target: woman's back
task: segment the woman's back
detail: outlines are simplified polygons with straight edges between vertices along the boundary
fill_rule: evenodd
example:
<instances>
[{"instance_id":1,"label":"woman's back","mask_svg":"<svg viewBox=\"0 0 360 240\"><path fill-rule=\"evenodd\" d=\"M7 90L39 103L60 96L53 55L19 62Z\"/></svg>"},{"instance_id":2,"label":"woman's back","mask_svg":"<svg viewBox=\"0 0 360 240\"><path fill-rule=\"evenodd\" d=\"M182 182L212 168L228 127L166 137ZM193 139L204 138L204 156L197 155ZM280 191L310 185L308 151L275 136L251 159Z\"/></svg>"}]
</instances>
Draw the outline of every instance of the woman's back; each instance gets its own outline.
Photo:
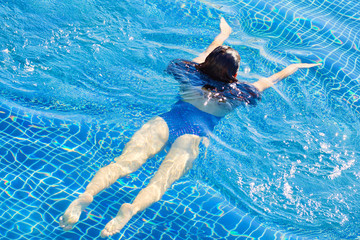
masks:
<instances>
[{"instance_id":1,"label":"woman's back","mask_svg":"<svg viewBox=\"0 0 360 240\"><path fill-rule=\"evenodd\" d=\"M180 90L179 94L182 101L186 102L191 104L200 110L218 117L222 117L232 111L237 107L241 105L255 105L256 101L260 99L260 93L253 85L246 83L226 83L213 80L196 69L196 63L183 60L174 60L169 65L167 71L175 77L180 83Z\"/></svg>"}]
</instances>

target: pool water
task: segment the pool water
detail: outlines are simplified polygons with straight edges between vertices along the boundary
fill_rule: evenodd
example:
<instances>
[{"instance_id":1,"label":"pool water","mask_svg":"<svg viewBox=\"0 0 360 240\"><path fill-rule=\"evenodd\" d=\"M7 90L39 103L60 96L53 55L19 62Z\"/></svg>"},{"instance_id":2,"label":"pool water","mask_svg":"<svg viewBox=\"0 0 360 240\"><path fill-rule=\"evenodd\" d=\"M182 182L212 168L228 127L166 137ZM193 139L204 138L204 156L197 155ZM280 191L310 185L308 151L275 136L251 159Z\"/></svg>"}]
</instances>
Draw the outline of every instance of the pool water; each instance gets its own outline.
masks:
<instances>
[{"instance_id":1,"label":"pool water","mask_svg":"<svg viewBox=\"0 0 360 240\"><path fill-rule=\"evenodd\" d=\"M208 149L203 148L191 171L171 187L161 200L133 218L120 233L109 239L360 239L359 156L359 83L360 3L356 1L295 0L289 1L262 0L224 1L109 1L61 0L0 1L0 100L0 239L96 239L107 222L115 216L122 203L132 201L141 188L145 187L167 153L162 152L149 160L140 170L118 181L111 187L100 193L82 215L79 222L72 231L64 232L58 225L59 218L70 203L80 194L96 171L114 159L137 129L152 117L169 110L176 101L179 84L164 72L168 63L175 58L191 59L204 50L217 34L220 16L225 17L233 29L233 33L226 43L240 52L242 61L238 78L251 82L262 76L269 76L294 62L323 63L319 68L299 71L263 94L261 102L255 107L239 108L225 117L215 129Z\"/></svg>"}]
</instances>

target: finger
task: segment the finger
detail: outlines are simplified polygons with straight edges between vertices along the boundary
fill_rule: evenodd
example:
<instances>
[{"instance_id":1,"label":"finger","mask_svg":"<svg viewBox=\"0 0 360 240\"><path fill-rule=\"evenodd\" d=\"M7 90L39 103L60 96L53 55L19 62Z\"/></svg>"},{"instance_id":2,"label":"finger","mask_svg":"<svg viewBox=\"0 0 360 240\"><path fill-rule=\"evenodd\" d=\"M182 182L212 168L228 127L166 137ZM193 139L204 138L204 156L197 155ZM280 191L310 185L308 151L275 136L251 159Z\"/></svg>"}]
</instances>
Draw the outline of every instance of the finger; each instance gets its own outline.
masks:
<instances>
[{"instance_id":1,"label":"finger","mask_svg":"<svg viewBox=\"0 0 360 240\"><path fill-rule=\"evenodd\" d=\"M220 22L220 28L221 32L222 32L226 34L230 34L232 30L228 23L226 21L223 17L221 17Z\"/></svg>"},{"instance_id":2,"label":"finger","mask_svg":"<svg viewBox=\"0 0 360 240\"><path fill-rule=\"evenodd\" d=\"M298 64L300 65L297 67L303 68L309 68L317 66L321 66L323 64L319 63L315 64L309 64L306 63L302 64Z\"/></svg>"},{"instance_id":3,"label":"finger","mask_svg":"<svg viewBox=\"0 0 360 240\"><path fill-rule=\"evenodd\" d=\"M323 64L320 63L316 63L318 64L309 64L310 67L321 66Z\"/></svg>"},{"instance_id":4,"label":"finger","mask_svg":"<svg viewBox=\"0 0 360 240\"><path fill-rule=\"evenodd\" d=\"M221 17L220 22L222 24L226 23L226 19L225 21L224 17Z\"/></svg>"}]
</instances>

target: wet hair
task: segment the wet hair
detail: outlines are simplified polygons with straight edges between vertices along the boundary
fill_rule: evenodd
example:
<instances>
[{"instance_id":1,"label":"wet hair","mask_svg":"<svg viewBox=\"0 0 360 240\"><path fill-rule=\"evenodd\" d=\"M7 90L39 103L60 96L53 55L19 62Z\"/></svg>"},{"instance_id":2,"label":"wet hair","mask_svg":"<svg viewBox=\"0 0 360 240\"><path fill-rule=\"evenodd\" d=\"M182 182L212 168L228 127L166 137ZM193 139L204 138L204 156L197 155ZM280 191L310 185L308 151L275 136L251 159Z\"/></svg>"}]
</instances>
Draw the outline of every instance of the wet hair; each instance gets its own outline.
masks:
<instances>
[{"instance_id":1,"label":"wet hair","mask_svg":"<svg viewBox=\"0 0 360 240\"><path fill-rule=\"evenodd\" d=\"M203 63L197 65L196 68L202 73L207 75L214 80L229 83L237 82L236 75L239 67L240 61L240 56L238 52L232 48L227 46L220 46L216 48L208 55Z\"/></svg>"}]
</instances>

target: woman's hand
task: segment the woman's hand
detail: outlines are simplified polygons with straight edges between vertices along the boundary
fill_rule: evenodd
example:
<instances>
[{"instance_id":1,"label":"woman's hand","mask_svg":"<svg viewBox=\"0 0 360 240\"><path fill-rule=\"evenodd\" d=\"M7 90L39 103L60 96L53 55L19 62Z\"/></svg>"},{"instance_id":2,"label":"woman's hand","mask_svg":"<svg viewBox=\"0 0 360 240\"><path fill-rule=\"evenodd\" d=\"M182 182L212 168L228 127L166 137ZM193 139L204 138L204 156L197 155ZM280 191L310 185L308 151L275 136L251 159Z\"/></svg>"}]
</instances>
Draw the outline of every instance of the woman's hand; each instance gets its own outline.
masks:
<instances>
[{"instance_id":1,"label":"woman's hand","mask_svg":"<svg viewBox=\"0 0 360 240\"><path fill-rule=\"evenodd\" d=\"M229 36L231 34L232 30L232 28L231 28L223 17L221 17L220 22L220 26L221 34L223 34L227 36Z\"/></svg>"},{"instance_id":2,"label":"woman's hand","mask_svg":"<svg viewBox=\"0 0 360 240\"><path fill-rule=\"evenodd\" d=\"M293 64L289 65L295 67L299 69L304 68L309 68L317 66L321 66L322 65L321 63L313 64L304 63L301 63L297 64Z\"/></svg>"}]
</instances>

